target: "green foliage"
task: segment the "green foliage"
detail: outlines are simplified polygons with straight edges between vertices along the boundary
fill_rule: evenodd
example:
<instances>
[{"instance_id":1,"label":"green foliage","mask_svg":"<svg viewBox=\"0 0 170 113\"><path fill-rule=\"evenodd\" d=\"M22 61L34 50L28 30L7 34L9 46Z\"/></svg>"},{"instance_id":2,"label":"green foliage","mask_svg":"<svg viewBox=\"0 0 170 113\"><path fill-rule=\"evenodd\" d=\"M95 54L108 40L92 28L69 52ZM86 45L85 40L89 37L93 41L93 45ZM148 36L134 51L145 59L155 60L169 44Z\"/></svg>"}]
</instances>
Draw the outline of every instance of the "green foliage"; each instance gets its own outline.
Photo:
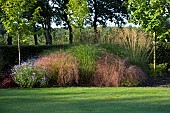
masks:
<instances>
[{"instance_id":1,"label":"green foliage","mask_svg":"<svg viewBox=\"0 0 170 113\"><path fill-rule=\"evenodd\" d=\"M156 76L164 76L167 68L168 63L164 63L156 65L156 70L154 73L154 65L153 64L149 64L150 70L150 76L154 76L156 73Z\"/></svg>"},{"instance_id":2,"label":"green foliage","mask_svg":"<svg viewBox=\"0 0 170 113\"><path fill-rule=\"evenodd\" d=\"M25 13L27 13L25 12L29 10L29 8L33 6L35 2L35 0L23 1L25 0L5 0L7 1L3 2L1 7L4 12L5 12L5 16L2 18L1 18L5 28L6 29L8 33L13 33L15 31L20 31L20 33L25 33L29 32L31 26L32 28L32 23L36 23L34 22L37 21L38 17L39 16L37 16L40 9L39 6L35 11L33 15L32 14L31 22L27 20L24 17L23 19L23 14Z\"/></svg>"},{"instance_id":3,"label":"green foliage","mask_svg":"<svg viewBox=\"0 0 170 113\"><path fill-rule=\"evenodd\" d=\"M136 25L138 24L142 26L146 31L150 31L151 33L156 32L157 39L158 38L165 38L167 34L168 36L170 33L170 27L166 25L169 25L169 14L170 10L169 5L170 7L170 1L168 0L134 0L129 0L129 9L132 13L131 14L131 22L135 23Z\"/></svg>"},{"instance_id":4,"label":"green foliage","mask_svg":"<svg viewBox=\"0 0 170 113\"><path fill-rule=\"evenodd\" d=\"M170 63L169 57L170 55L170 43L160 43L162 44L158 44L157 49L156 51L157 55L156 59L158 64L165 63L166 61L169 65Z\"/></svg>"},{"instance_id":5,"label":"green foliage","mask_svg":"<svg viewBox=\"0 0 170 113\"><path fill-rule=\"evenodd\" d=\"M85 0L69 0L68 4L67 5L67 9L65 9L65 11L68 15L68 19L73 26L79 28L83 28L85 20L88 18L89 10L87 6L87 1Z\"/></svg>"},{"instance_id":6,"label":"green foliage","mask_svg":"<svg viewBox=\"0 0 170 113\"><path fill-rule=\"evenodd\" d=\"M79 68L80 80L81 82L88 83L92 75L93 75L96 68L96 61L98 57L99 53L99 49L92 45L77 45L79 46L74 46L68 49L67 52L73 54L77 59L79 64Z\"/></svg>"},{"instance_id":7,"label":"green foliage","mask_svg":"<svg viewBox=\"0 0 170 113\"><path fill-rule=\"evenodd\" d=\"M107 43L105 44L98 44L98 47L103 49L116 55L120 57L124 57L128 54L125 52L127 52L123 46L119 44L117 44L109 43L111 44Z\"/></svg>"},{"instance_id":8,"label":"green foliage","mask_svg":"<svg viewBox=\"0 0 170 113\"><path fill-rule=\"evenodd\" d=\"M46 86L46 72L35 67L34 62L32 59L30 62L30 60L26 62L24 62L20 65L15 65L12 70L12 75L14 82L18 84L21 88L32 88L34 85L39 84L41 85L39 86Z\"/></svg>"},{"instance_id":9,"label":"green foliage","mask_svg":"<svg viewBox=\"0 0 170 113\"><path fill-rule=\"evenodd\" d=\"M124 2L126 2L126 0L99 0L101 1L97 0L88 0L89 4L90 12L90 17L89 22L92 26L93 24L94 30L96 26L96 29L98 24L103 26L107 26L108 22L106 21L109 21L119 26L121 26L126 23L125 22L124 20L126 17L126 19L128 18L128 14L126 6L123 5Z\"/></svg>"},{"instance_id":10,"label":"green foliage","mask_svg":"<svg viewBox=\"0 0 170 113\"><path fill-rule=\"evenodd\" d=\"M19 55L18 62L20 66L21 60L20 43L20 39L23 34L26 34L31 32L31 30L30 29L33 24L35 24L38 19L39 19L37 15L39 14L40 8L38 7L33 14L30 19L30 21L23 17L25 16L23 16L28 10L29 12L29 8L33 6L36 1L34 0L6 0L5 2L1 2L1 7L0 7L5 14L5 16L2 16L1 20L3 23L5 28L9 34L13 34L15 32L17 36L18 48L18 57Z\"/></svg>"}]
</instances>

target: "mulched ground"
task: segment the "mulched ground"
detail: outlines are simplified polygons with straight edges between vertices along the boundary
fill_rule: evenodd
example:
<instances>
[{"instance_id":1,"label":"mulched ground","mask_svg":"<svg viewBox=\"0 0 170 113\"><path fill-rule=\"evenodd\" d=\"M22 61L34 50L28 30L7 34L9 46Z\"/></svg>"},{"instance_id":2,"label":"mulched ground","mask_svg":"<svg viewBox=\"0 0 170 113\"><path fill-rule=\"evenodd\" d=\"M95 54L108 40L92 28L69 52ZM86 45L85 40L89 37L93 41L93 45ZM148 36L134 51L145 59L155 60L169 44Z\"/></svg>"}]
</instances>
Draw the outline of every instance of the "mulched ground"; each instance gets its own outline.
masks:
<instances>
[{"instance_id":1,"label":"mulched ground","mask_svg":"<svg viewBox=\"0 0 170 113\"><path fill-rule=\"evenodd\" d=\"M145 84L144 85L144 86L148 87L146 86L151 87L170 87L170 76L165 76L163 77L152 77L148 78Z\"/></svg>"},{"instance_id":2,"label":"mulched ground","mask_svg":"<svg viewBox=\"0 0 170 113\"><path fill-rule=\"evenodd\" d=\"M170 74L169 76L157 77L152 77L148 78L146 82L141 85L143 87L170 87ZM16 84L13 82L9 73L5 73L1 72L0 75L0 88L7 88L16 87ZM3 86L5 82L5 84L7 85Z\"/></svg>"}]
</instances>

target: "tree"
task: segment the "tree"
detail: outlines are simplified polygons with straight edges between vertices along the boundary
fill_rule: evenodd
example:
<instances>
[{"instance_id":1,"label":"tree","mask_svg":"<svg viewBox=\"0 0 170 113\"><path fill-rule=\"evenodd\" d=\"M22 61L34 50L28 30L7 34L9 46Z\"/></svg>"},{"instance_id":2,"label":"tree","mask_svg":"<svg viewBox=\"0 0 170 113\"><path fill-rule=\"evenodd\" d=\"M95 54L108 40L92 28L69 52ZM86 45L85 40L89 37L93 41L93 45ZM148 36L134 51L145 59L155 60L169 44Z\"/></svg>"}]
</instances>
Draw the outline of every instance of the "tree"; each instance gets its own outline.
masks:
<instances>
[{"instance_id":1,"label":"tree","mask_svg":"<svg viewBox=\"0 0 170 113\"><path fill-rule=\"evenodd\" d=\"M89 15L89 8L87 6L87 0L69 0L68 4L67 5L67 10L64 11L68 14L67 15L70 25L74 28L79 28L81 34L83 27L84 29L85 22ZM79 34L81 35L80 38L81 39L82 37L81 36L83 35Z\"/></svg>"},{"instance_id":2,"label":"tree","mask_svg":"<svg viewBox=\"0 0 170 113\"><path fill-rule=\"evenodd\" d=\"M2 22L0 20L0 34L2 35L3 39L6 33L6 31ZM12 35L11 37L8 33L7 43L8 45L12 45ZM3 15L5 15L1 8L0 6L0 19L1 17L2 19ZM1 7L1 2L2 2L1 0L0 5Z\"/></svg>"},{"instance_id":3,"label":"tree","mask_svg":"<svg viewBox=\"0 0 170 113\"><path fill-rule=\"evenodd\" d=\"M106 20L107 21L114 22L116 25L121 26L123 24L125 24L124 19L127 19L128 18L128 14L127 9L125 5L122 4L126 1L128 0L88 0L89 4L90 12L91 16L90 20L92 23L90 24L92 24L94 28L94 32L97 32L97 28L98 24L103 25L101 26L106 26L107 24Z\"/></svg>"},{"instance_id":4,"label":"tree","mask_svg":"<svg viewBox=\"0 0 170 113\"><path fill-rule=\"evenodd\" d=\"M5 28L9 34L11 34L16 33L18 41L18 45L19 61L19 66L21 62L20 54L21 56L20 47L20 39L23 34L30 33L30 27L37 22L39 15L40 8L35 9L34 14L33 12L32 17L30 21L29 21L23 17L23 14L29 10L34 4L37 1L33 0L4 0L6 1L1 1L1 8L5 15L1 18L1 19L3 23Z\"/></svg>"},{"instance_id":5,"label":"tree","mask_svg":"<svg viewBox=\"0 0 170 113\"><path fill-rule=\"evenodd\" d=\"M61 25L61 24L65 26L65 28L68 28L69 30L69 43L72 44L73 42L73 30L71 24L69 20L68 15L66 12L68 9L67 5L69 2L69 0L51 0L52 2L53 9L55 13L54 17L56 25Z\"/></svg>"},{"instance_id":6,"label":"tree","mask_svg":"<svg viewBox=\"0 0 170 113\"><path fill-rule=\"evenodd\" d=\"M154 41L154 72L156 68L156 41L160 40L160 39L164 38L168 35L170 34L170 25L168 21L169 21L170 17L170 0L129 0L128 2L128 6L131 13L131 22L133 22L135 24L139 24L144 30L149 31L152 35L153 33ZM166 24L168 23L169 25Z\"/></svg>"},{"instance_id":7,"label":"tree","mask_svg":"<svg viewBox=\"0 0 170 113\"><path fill-rule=\"evenodd\" d=\"M40 19L36 22L41 25L44 30L44 34L46 41L46 45L48 45L52 44L51 28L52 19L54 15L53 12L52 6L50 4L50 0L37 0L37 2L35 2L34 6L32 6L26 14L25 17L26 15L28 20L29 20L32 14L33 14L35 9L39 7L41 8L41 11L39 12L40 16ZM38 44L37 39L36 31L37 33L39 29L39 25L35 24L33 26L34 36L35 44Z\"/></svg>"},{"instance_id":8,"label":"tree","mask_svg":"<svg viewBox=\"0 0 170 113\"><path fill-rule=\"evenodd\" d=\"M167 23L168 19L170 19L170 0L129 0L129 9L131 12L131 16L130 22L133 22L134 24L138 24L144 29L147 31L151 31L149 32L153 33L155 32L158 39L160 39L164 37L170 33L170 28L168 28Z\"/></svg>"},{"instance_id":9,"label":"tree","mask_svg":"<svg viewBox=\"0 0 170 113\"><path fill-rule=\"evenodd\" d=\"M84 26L85 20L88 18L89 14L89 10L87 6L87 1L85 0L69 0L68 4L67 5L67 9L65 10L68 16L68 20L69 20L71 25L77 28L83 28Z\"/></svg>"}]
</instances>

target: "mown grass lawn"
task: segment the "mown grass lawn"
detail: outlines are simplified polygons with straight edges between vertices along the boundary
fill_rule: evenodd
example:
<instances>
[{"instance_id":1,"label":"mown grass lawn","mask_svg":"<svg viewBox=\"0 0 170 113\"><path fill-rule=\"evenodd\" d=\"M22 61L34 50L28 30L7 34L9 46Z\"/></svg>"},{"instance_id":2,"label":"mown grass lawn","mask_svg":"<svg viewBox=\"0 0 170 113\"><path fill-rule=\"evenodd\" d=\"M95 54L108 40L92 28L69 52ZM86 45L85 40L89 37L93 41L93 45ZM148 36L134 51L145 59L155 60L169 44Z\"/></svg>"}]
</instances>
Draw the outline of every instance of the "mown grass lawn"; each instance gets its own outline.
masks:
<instances>
[{"instance_id":1,"label":"mown grass lawn","mask_svg":"<svg viewBox=\"0 0 170 113\"><path fill-rule=\"evenodd\" d=\"M170 113L170 88L148 88L150 87L142 88L92 88L72 87L70 88L51 88L29 89L0 89L0 113Z\"/></svg>"}]
</instances>

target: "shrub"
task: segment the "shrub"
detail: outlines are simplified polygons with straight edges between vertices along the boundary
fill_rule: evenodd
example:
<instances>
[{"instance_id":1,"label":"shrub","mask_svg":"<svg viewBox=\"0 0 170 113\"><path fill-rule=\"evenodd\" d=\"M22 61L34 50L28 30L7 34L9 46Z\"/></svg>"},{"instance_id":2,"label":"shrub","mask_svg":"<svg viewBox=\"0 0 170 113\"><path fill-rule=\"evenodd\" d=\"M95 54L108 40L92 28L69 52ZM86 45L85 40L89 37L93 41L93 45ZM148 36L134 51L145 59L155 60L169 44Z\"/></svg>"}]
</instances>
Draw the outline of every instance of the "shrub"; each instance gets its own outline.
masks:
<instances>
[{"instance_id":1,"label":"shrub","mask_svg":"<svg viewBox=\"0 0 170 113\"><path fill-rule=\"evenodd\" d=\"M13 77L7 77L3 79L2 84L2 88L11 88L17 86L12 78Z\"/></svg>"},{"instance_id":2,"label":"shrub","mask_svg":"<svg viewBox=\"0 0 170 113\"><path fill-rule=\"evenodd\" d=\"M96 86L107 86L105 87L112 86L120 86L120 83L121 77L123 73L125 68L124 64L121 59L120 59L116 56L112 54L108 53L104 53L104 55L103 53L101 57L97 62L97 68L95 73L92 79L92 84Z\"/></svg>"},{"instance_id":3,"label":"shrub","mask_svg":"<svg viewBox=\"0 0 170 113\"><path fill-rule=\"evenodd\" d=\"M163 76L165 74L167 67L168 63L164 63L156 65L155 73L154 70L154 65L152 64L149 65L150 69L150 76Z\"/></svg>"},{"instance_id":4,"label":"shrub","mask_svg":"<svg viewBox=\"0 0 170 113\"><path fill-rule=\"evenodd\" d=\"M124 74L121 80L121 86L137 86L143 83L146 79L146 75L142 70L142 69L138 67L133 65L132 67L132 65L127 68L126 69L124 72Z\"/></svg>"},{"instance_id":5,"label":"shrub","mask_svg":"<svg viewBox=\"0 0 170 113\"><path fill-rule=\"evenodd\" d=\"M76 58L71 55L60 51L60 52L51 53L50 55L47 55L40 58L35 63L37 67L46 71L47 73L47 79L49 80L49 84L52 85L65 86L69 85L73 85L74 83L78 83L79 76L78 75L78 64Z\"/></svg>"},{"instance_id":6,"label":"shrub","mask_svg":"<svg viewBox=\"0 0 170 113\"><path fill-rule=\"evenodd\" d=\"M37 68L34 64L34 60L28 60L25 62L21 63L21 65L15 65L12 70L12 73L13 79L15 82L16 83L21 87L24 88L32 88L34 85L39 84L41 85L39 86L42 86L46 84L46 79L45 81L46 76L45 78L46 75L44 71Z\"/></svg>"},{"instance_id":7,"label":"shrub","mask_svg":"<svg viewBox=\"0 0 170 113\"><path fill-rule=\"evenodd\" d=\"M104 43L106 44L98 44L97 47L105 50L116 55L120 57L124 57L128 54L126 52L128 51L124 50L127 48L123 48L125 47L120 44L113 43L115 44L108 43Z\"/></svg>"},{"instance_id":8,"label":"shrub","mask_svg":"<svg viewBox=\"0 0 170 113\"><path fill-rule=\"evenodd\" d=\"M113 86L134 86L138 85L145 80L146 75L145 74L139 67L135 66L129 66L127 61L126 59L122 59L117 56L114 55L110 53L103 53L101 57L97 62L97 68L95 73L93 77L92 78L92 84L95 86L108 86L106 87Z\"/></svg>"},{"instance_id":9,"label":"shrub","mask_svg":"<svg viewBox=\"0 0 170 113\"><path fill-rule=\"evenodd\" d=\"M89 81L93 74L94 74L96 67L96 61L98 57L99 52L98 48L94 47L96 46L88 45L77 45L79 46L74 46L67 50L68 53L70 53L76 57L78 61L79 66L79 70L80 80L81 84L87 84L91 81Z\"/></svg>"}]
</instances>

